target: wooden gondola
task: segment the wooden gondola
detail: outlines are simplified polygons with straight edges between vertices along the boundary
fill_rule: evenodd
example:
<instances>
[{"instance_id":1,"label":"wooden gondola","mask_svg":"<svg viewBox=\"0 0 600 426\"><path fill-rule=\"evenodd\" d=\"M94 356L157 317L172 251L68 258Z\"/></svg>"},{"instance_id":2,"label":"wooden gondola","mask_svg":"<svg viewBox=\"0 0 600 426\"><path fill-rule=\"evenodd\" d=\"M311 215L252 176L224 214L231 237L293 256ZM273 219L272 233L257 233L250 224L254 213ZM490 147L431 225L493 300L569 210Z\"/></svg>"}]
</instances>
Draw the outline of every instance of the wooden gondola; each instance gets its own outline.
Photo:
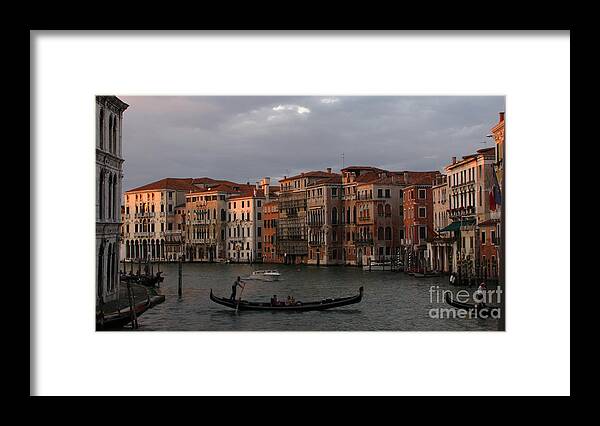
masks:
<instances>
[{"instance_id":1,"label":"wooden gondola","mask_svg":"<svg viewBox=\"0 0 600 426\"><path fill-rule=\"evenodd\" d=\"M221 305L234 309L244 310L265 311L290 311L294 312L322 310L349 305L358 303L362 300L363 292L362 285L359 289L359 294L353 296L338 298L331 298L310 302L297 302L292 305L273 305L269 302L252 302L241 300L241 301L218 297L213 294L212 289L210 291L210 300Z\"/></svg>"},{"instance_id":2,"label":"wooden gondola","mask_svg":"<svg viewBox=\"0 0 600 426\"><path fill-rule=\"evenodd\" d=\"M153 287L160 283L164 281L164 277L160 275L163 273L159 271L156 275L148 275L144 274L140 275L132 274L121 274L121 281L126 282L130 282L150 287Z\"/></svg>"},{"instance_id":3,"label":"wooden gondola","mask_svg":"<svg viewBox=\"0 0 600 426\"><path fill-rule=\"evenodd\" d=\"M130 323L133 320L129 308L127 308L119 312L116 312L97 317L96 322L97 330L112 330L119 329ZM150 296L148 299L142 303L138 303L134 308L137 317L138 317L152 306Z\"/></svg>"},{"instance_id":4,"label":"wooden gondola","mask_svg":"<svg viewBox=\"0 0 600 426\"><path fill-rule=\"evenodd\" d=\"M465 303L454 300L451 299L450 293L446 292L445 295L445 302L449 305L456 308L478 313L483 315L481 316L488 316L493 311L500 308L497 306L486 305L482 307L479 307L474 304L469 303Z\"/></svg>"}]
</instances>

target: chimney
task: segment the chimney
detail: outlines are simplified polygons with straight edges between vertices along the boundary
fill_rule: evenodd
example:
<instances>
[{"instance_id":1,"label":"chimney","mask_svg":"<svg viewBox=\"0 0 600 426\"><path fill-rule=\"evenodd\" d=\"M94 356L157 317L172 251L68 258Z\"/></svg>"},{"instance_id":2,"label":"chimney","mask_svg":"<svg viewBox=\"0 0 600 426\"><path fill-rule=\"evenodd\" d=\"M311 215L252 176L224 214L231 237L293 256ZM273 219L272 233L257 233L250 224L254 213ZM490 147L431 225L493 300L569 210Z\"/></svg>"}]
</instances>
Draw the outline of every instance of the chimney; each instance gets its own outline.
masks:
<instances>
[{"instance_id":1,"label":"chimney","mask_svg":"<svg viewBox=\"0 0 600 426\"><path fill-rule=\"evenodd\" d=\"M262 186L264 196L267 202L269 201L269 193L270 177L264 177L261 181L261 188Z\"/></svg>"},{"instance_id":2,"label":"chimney","mask_svg":"<svg viewBox=\"0 0 600 426\"><path fill-rule=\"evenodd\" d=\"M505 112L503 111L501 112L499 112L499 120L500 122L504 121L504 116Z\"/></svg>"},{"instance_id":3,"label":"chimney","mask_svg":"<svg viewBox=\"0 0 600 426\"><path fill-rule=\"evenodd\" d=\"M454 157L456 156L452 157L452 164L456 164L456 157Z\"/></svg>"},{"instance_id":4,"label":"chimney","mask_svg":"<svg viewBox=\"0 0 600 426\"><path fill-rule=\"evenodd\" d=\"M333 170L329 167L328 169L327 167L327 173L330 174L331 174L331 170Z\"/></svg>"}]
</instances>

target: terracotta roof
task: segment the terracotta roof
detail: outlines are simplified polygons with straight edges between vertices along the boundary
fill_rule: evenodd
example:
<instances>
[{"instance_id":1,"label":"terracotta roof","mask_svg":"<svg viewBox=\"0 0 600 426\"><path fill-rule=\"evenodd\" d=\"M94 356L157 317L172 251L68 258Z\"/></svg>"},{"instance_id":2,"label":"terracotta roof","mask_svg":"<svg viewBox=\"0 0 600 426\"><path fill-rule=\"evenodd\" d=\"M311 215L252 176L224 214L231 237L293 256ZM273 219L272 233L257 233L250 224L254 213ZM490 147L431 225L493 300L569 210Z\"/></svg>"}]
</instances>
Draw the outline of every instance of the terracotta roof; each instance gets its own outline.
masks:
<instances>
[{"instance_id":1,"label":"terracotta roof","mask_svg":"<svg viewBox=\"0 0 600 426\"><path fill-rule=\"evenodd\" d=\"M235 182L229 181L230 180L215 179L208 177L201 177L199 178L193 178L193 184L200 185L210 185L221 184L238 185L242 185Z\"/></svg>"},{"instance_id":2,"label":"terracotta roof","mask_svg":"<svg viewBox=\"0 0 600 426\"><path fill-rule=\"evenodd\" d=\"M195 191L199 189L192 184L192 178L165 178L127 191L126 192L148 191L151 190L161 190L166 189L188 191Z\"/></svg>"},{"instance_id":3,"label":"terracotta roof","mask_svg":"<svg viewBox=\"0 0 600 426\"><path fill-rule=\"evenodd\" d=\"M362 170L377 171L381 172L386 170L384 170L376 167L370 166L351 166L341 169L341 171L349 171Z\"/></svg>"},{"instance_id":4,"label":"terracotta roof","mask_svg":"<svg viewBox=\"0 0 600 426\"><path fill-rule=\"evenodd\" d=\"M309 186L316 186L326 184L341 184L342 182L342 176L339 174L332 173L332 176L321 179L318 180L308 185Z\"/></svg>"},{"instance_id":5,"label":"terracotta roof","mask_svg":"<svg viewBox=\"0 0 600 426\"><path fill-rule=\"evenodd\" d=\"M491 153L495 154L495 147L491 147L489 148L485 148L477 150L477 153L482 154L491 154Z\"/></svg>"},{"instance_id":6,"label":"terracotta roof","mask_svg":"<svg viewBox=\"0 0 600 426\"><path fill-rule=\"evenodd\" d=\"M331 172L333 173L329 173L325 171L311 171L307 172L304 172L298 175L282 179L278 182L281 182L298 179L308 177L322 177L324 178L333 176L338 174Z\"/></svg>"},{"instance_id":7,"label":"terracotta roof","mask_svg":"<svg viewBox=\"0 0 600 426\"><path fill-rule=\"evenodd\" d=\"M381 174L382 173L373 171L370 171L357 177L355 180L356 183L374 183L382 178Z\"/></svg>"},{"instance_id":8,"label":"terracotta roof","mask_svg":"<svg viewBox=\"0 0 600 426\"><path fill-rule=\"evenodd\" d=\"M438 171L406 171L401 173L403 173L405 177L405 184L432 184L435 177L442 174Z\"/></svg>"},{"instance_id":9,"label":"terracotta roof","mask_svg":"<svg viewBox=\"0 0 600 426\"><path fill-rule=\"evenodd\" d=\"M253 197L260 198L264 198L264 194L262 190L263 189L259 189L254 188L250 189L246 189L241 192L241 194L230 198L230 200L234 200L238 199L249 198ZM256 191L256 195L255 196L254 191Z\"/></svg>"}]
</instances>

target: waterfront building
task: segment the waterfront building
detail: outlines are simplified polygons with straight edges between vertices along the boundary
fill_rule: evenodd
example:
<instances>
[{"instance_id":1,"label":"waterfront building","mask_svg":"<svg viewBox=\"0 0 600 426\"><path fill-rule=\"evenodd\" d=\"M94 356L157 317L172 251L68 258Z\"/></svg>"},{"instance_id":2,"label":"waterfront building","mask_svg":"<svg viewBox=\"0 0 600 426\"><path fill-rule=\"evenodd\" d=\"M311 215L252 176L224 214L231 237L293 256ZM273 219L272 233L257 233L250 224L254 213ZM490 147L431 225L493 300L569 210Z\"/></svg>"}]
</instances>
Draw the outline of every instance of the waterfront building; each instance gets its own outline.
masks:
<instances>
[{"instance_id":1,"label":"waterfront building","mask_svg":"<svg viewBox=\"0 0 600 426\"><path fill-rule=\"evenodd\" d=\"M356 178L356 194L354 198L354 205L357 214L354 241L356 249L356 261L358 265L368 264L374 261L390 261L394 255L400 255L401 241L405 236L400 231L403 226L402 219L403 215L402 208L403 198L402 189L404 185L404 179L402 174L384 171L367 173Z\"/></svg>"},{"instance_id":2,"label":"waterfront building","mask_svg":"<svg viewBox=\"0 0 600 426\"><path fill-rule=\"evenodd\" d=\"M185 202L175 206L175 211L171 230L167 229L164 234L165 244L165 250L166 258L170 260L176 260L180 259L185 260L185 242L186 244L185 235L186 211L186 205Z\"/></svg>"},{"instance_id":3,"label":"waterfront building","mask_svg":"<svg viewBox=\"0 0 600 426\"><path fill-rule=\"evenodd\" d=\"M342 169L342 201L343 207L340 219L343 226L342 239L343 246L342 255L343 264L354 265L361 265L366 252L363 248L363 245L371 245L374 240L372 231L364 229L360 241L357 240L358 233L357 228L358 211L357 208L357 187L361 184L366 184L369 178L373 177L377 177L379 173L385 173L385 170L369 166L350 166ZM363 219L361 225L365 228L369 227L367 222L372 216L372 209L369 213L363 211ZM368 175L367 180L357 181L361 178Z\"/></svg>"},{"instance_id":4,"label":"waterfront building","mask_svg":"<svg viewBox=\"0 0 600 426\"><path fill-rule=\"evenodd\" d=\"M504 193L504 166L505 150L504 146L505 138L505 112L499 112L499 122L491 129L495 142L495 162L494 167L497 185L498 185L497 192L494 197L495 211L492 215L496 227L495 231L496 241L494 245L497 251L496 262L498 266L498 275L501 275L500 268L500 260L502 239L503 231L501 217L502 219L502 207L504 204L502 200ZM488 227L490 233L493 231Z\"/></svg>"},{"instance_id":5,"label":"waterfront building","mask_svg":"<svg viewBox=\"0 0 600 426\"><path fill-rule=\"evenodd\" d=\"M448 210L448 183L446 175L441 174L433 180L432 189L433 213L433 228L434 234L432 239L427 243L428 251L429 266L431 270L444 273L451 273L451 268L452 256L454 239L450 232L443 230L450 224L450 220Z\"/></svg>"},{"instance_id":6,"label":"waterfront building","mask_svg":"<svg viewBox=\"0 0 600 426\"><path fill-rule=\"evenodd\" d=\"M125 259L129 261L142 260L178 260L184 252L185 242L184 238L185 224L185 198L187 193L197 191L198 187L193 184L194 178L166 178L126 191L124 197L125 217L123 227Z\"/></svg>"},{"instance_id":7,"label":"waterfront building","mask_svg":"<svg viewBox=\"0 0 600 426\"><path fill-rule=\"evenodd\" d=\"M448 179L448 213L451 223L443 230L453 233L454 238L452 262L452 271L458 274L462 279L474 276L475 272L475 238L476 216L475 212L476 200L476 169L477 161L474 155L468 155L457 161L456 157L452 157L452 163L445 168Z\"/></svg>"},{"instance_id":8,"label":"waterfront building","mask_svg":"<svg viewBox=\"0 0 600 426\"><path fill-rule=\"evenodd\" d=\"M129 106L115 96L96 96L96 275L96 299L97 305L116 299L119 291L119 267L121 212L120 196L122 189L123 172L122 167L123 162L122 151L122 127L123 113Z\"/></svg>"},{"instance_id":9,"label":"waterfront building","mask_svg":"<svg viewBox=\"0 0 600 426\"><path fill-rule=\"evenodd\" d=\"M433 227L433 210L432 183L431 179L424 179L420 183L416 183L406 186L403 191L403 201L405 236L404 245L408 255L405 258L405 269L412 272L424 272L427 267L427 243L433 239L435 235Z\"/></svg>"},{"instance_id":10,"label":"waterfront building","mask_svg":"<svg viewBox=\"0 0 600 426\"><path fill-rule=\"evenodd\" d=\"M343 229L343 263L350 265L365 265L373 261L390 261L394 256L398 258L403 257L402 243L405 239L405 234L403 200L404 195L403 190L407 186L421 181L430 182L435 176L439 175L439 171L389 171L369 166L350 166L342 170L342 194L343 214L341 218Z\"/></svg>"},{"instance_id":11,"label":"waterfront building","mask_svg":"<svg viewBox=\"0 0 600 426\"><path fill-rule=\"evenodd\" d=\"M277 252L277 230L279 218L279 206L278 197L272 195L269 201L263 205L263 263L282 263L283 259Z\"/></svg>"},{"instance_id":12,"label":"waterfront building","mask_svg":"<svg viewBox=\"0 0 600 426\"><path fill-rule=\"evenodd\" d=\"M327 172L319 171L313 171L302 173L298 175L290 177L285 176L280 182L281 186L279 200L279 225L277 231L277 251L279 255L283 256L284 263L296 264L297 263L307 263L308 255L307 222L307 207L306 190L308 185L312 184L321 179L332 177L331 168Z\"/></svg>"},{"instance_id":13,"label":"waterfront building","mask_svg":"<svg viewBox=\"0 0 600 426\"><path fill-rule=\"evenodd\" d=\"M500 111L499 116L499 121L491 130L495 143L495 168L498 181L501 189L503 189L504 175L504 159L505 123L505 113Z\"/></svg>"},{"instance_id":14,"label":"waterfront building","mask_svg":"<svg viewBox=\"0 0 600 426\"><path fill-rule=\"evenodd\" d=\"M469 279L481 275L479 234L478 223L487 220L489 216L489 196L491 189L490 168L494 162L494 148L480 149L474 154L465 156L458 162L454 156L451 164L445 167L448 178L448 213L452 222L442 230L453 232L455 239L452 262L452 271L458 273L461 278Z\"/></svg>"},{"instance_id":15,"label":"waterfront building","mask_svg":"<svg viewBox=\"0 0 600 426\"><path fill-rule=\"evenodd\" d=\"M332 175L309 184L306 189L307 209L307 234L309 249L307 263L318 265L333 265L342 263L342 226L340 218L343 209L342 200L342 178L340 174L331 173L331 169L327 171Z\"/></svg>"},{"instance_id":16,"label":"waterfront building","mask_svg":"<svg viewBox=\"0 0 600 426\"><path fill-rule=\"evenodd\" d=\"M229 211L228 204L230 197L241 194L248 187L244 185L225 183L219 183L214 186L204 186L199 190L186 194L186 202L185 206L186 216L186 259L190 261L204 261L209 262L225 260L227 256L227 233Z\"/></svg>"},{"instance_id":17,"label":"waterfront building","mask_svg":"<svg viewBox=\"0 0 600 426\"><path fill-rule=\"evenodd\" d=\"M498 261L499 257L499 227L501 222L500 207L495 205L495 199L496 197L494 188L497 184L497 178L495 169L496 159L496 148L488 148L490 149L479 150L477 157L477 185L478 191L476 211L477 221L477 241L478 245L476 269L478 277L497 279L498 275L499 267Z\"/></svg>"},{"instance_id":18,"label":"waterfront building","mask_svg":"<svg viewBox=\"0 0 600 426\"><path fill-rule=\"evenodd\" d=\"M266 194L258 185L254 188L246 188L238 195L233 196L228 199L227 236L226 234L227 250L227 257L230 261L237 262L245 262L249 263L262 262L263 258L263 206L268 200L268 188Z\"/></svg>"}]
</instances>

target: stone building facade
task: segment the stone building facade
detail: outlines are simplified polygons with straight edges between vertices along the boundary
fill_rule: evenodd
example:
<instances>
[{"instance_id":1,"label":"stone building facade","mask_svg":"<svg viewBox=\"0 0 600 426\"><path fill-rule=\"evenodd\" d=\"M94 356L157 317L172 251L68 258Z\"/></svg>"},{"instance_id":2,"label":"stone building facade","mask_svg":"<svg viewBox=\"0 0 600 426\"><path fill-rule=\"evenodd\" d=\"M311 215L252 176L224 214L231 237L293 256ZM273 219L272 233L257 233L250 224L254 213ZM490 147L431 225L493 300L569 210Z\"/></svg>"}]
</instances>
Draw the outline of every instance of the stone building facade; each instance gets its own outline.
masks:
<instances>
[{"instance_id":1,"label":"stone building facade","mask_svg":"<svg viewBox=\"0 0 600 426\"><path fill-rule=\"evenodd\" d=\"M307 207L306 190L309 185L314 183L321 179L333 176L330 169L327 172L319 171L306 172L296 176L288 177L284 177L280 182L281 187L279 199L279 226L277 230L277 251L279 255L283 256L284 263L307 263L308 258Z\"/></svg>"},{"instance_id":2,"label":"stone building facade","mask_svg":"<svg viewBox=\"0 0 600 426\"><path fill-rule=\"evenodd\" d=\"M309 250L307 263L317 265L333 265L342 263L342 229L341 225L342 203L342 181L341 176L328 171L332 175L309 184L306 189L307 209L307 234Z\"/></svg>"},{"instance_id":3,"label":"stone building facade","mask_svg":"<svg viewBox=\"0 0 600 426\"><path fill-rule=\"evenodd\" d=\"M226 251L227 239L226 235L228 222L228 199L233 195L241 194L241 186L233 185L219 184L213 187L205 187L204 189L186 194L186 260L193 261L203 261L208 262L224 260L227 255Z\"/></svg>"},{"instance_id":4,"label":"stone building facade","mask_svg":"<svg viewBox=\"0 0 600 426\"><path fill-rule=\"evenodd\" d=\"M280 263L283 261L282 256L279 255L276 249L277 245L277 230L279 218L279 207L278 198L271 196L270 200L264 204L263 209L263 263Z\"/></svg>"},{"instance_id":5,"label":"stone building facade","mask_svg":"<svg viewBox=\"0 0 600 426\"><path fill-rule=\"evenodd\" d=\"M125 218L123 223L124 247L125 259L129 261L146 260L175 261L184 255L185 239L185 197L187 193L197 190L192 178L166 178L125 192L124 197Z\"/></svg>"},{"instance_id":6,"label":"stone building facade","mask_svg":"<svg viewBox=\"0 0 600 426\"><path fill-rule=\"evenodd\" d=\"M247 263L262 262L263 258L263 219L262 215L264 203L267 201L263 193L262 189L253 188L244 190L241 194L230 197L228 201L227 243L227 258L229 261Z\"/></svg>"},{"instance_id":7,"label":"stone building facade","mask_svg":"<svg viewBox=\"0 0 600 426\"><path fill-rule=\"evenodd\" d=\"M117 298L119 287L119 280L121 207L120 198L123 175L122 166L123 162L122 151L122 127L123 113L129 106L114 96L96 96L96 274L96 303L100 304Z\"/></svg>"},{"instance_id":8,"label":"stone building facade","mask_svg":"<svg viewBox=\"0 0 600 426\"><path fill-rule=\"evenodd\" d=\"M451 273L451 268L454 240L450 232L442 230L450 224L450 220L448 212L448 183L446 175L440 174L434 181L432 187L433 215L433 229L434 233L433 237L428 243L428 252L429 266L432 271L444 273Z\"/></svg>"},{"instance_id":9,"label":"stone building facade","mask_svg":"<svg viewBox=\"0 0 600 426\"><path fill-rule=\"evenodd\" d=\"M405 185L403 175L397 173L384 171L364 175L357 178L355 205L357 213L355 235L354 240L357 254L356 259L358 265L367 265L375 261L379 262L390 261L392 257L400 255L403 224L403 198L402 189Z\"/></svg>"},{"instance_id":10,"label":"stone building facade","mask_svg":"<svg viewBox=\"0 0 600 426\"><path fill-rule=\"evenodd\" d=\"M425 272L428 264L427 249L427 244L435 235L433 227L433 209L432 184L423 182L405 187L403 191L404 204L403 202L404 216L405 238L404 244L408 255L405 258L405 267L407 271L414 272Z\"/></svg>"}]
</instances>

